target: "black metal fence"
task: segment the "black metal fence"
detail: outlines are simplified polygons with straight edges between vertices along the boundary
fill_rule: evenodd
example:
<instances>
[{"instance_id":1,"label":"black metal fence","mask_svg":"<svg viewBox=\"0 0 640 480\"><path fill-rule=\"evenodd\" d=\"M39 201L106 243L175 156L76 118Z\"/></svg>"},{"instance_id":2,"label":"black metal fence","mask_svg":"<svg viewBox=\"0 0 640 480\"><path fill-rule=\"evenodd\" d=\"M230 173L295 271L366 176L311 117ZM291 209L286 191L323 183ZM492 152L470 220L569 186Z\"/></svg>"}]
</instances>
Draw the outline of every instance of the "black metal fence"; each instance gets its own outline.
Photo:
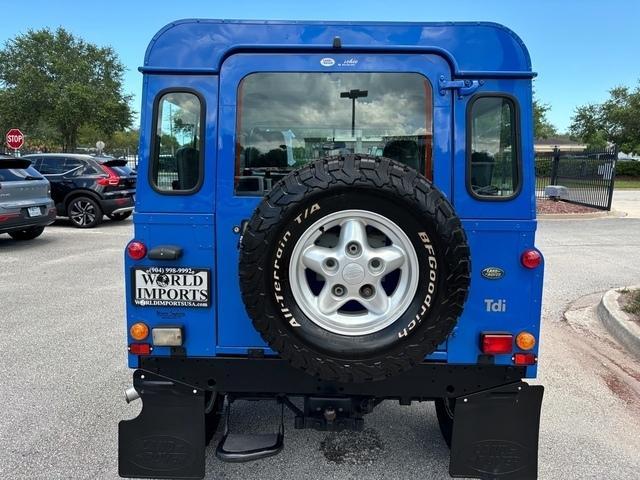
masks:
<instances>
[{"instance_id":1,"label":"black metal fence","mask_svg":"<svg viewBox=\"0 0 640 480\"><path fill-rule=\"evenodd\" d=\"M558 149L548 153L537 153L535 162L536 194L538 198L545 198L545 186L554 185L565 187L561 196L561 200L604 210L610 210L612 200L615 177L615 167L617 159L617 148L596 151L570 152L563 152Z\"/></svg>"}]
</instances>

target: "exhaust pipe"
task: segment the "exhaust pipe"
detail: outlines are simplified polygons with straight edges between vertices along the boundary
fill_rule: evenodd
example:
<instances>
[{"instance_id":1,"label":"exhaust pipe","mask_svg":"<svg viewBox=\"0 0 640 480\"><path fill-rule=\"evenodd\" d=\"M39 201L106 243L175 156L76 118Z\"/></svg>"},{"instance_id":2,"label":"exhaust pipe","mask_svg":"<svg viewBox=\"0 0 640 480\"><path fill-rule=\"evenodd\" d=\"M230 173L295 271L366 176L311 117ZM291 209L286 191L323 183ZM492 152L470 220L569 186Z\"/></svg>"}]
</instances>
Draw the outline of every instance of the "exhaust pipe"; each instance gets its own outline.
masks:
<instances>
[{"instance_id":1,"label":"exhaust pipe","mask_svg":"<svg viewBox=\"0 0 640 480\"><path fill-rule=\"evenodd\" d=\"M129 404L134 401L138 400L140 398L140 394L137 391L132 385L131 387L127 388L124 393L127 404Z\"/></svg>"}]
</instances>

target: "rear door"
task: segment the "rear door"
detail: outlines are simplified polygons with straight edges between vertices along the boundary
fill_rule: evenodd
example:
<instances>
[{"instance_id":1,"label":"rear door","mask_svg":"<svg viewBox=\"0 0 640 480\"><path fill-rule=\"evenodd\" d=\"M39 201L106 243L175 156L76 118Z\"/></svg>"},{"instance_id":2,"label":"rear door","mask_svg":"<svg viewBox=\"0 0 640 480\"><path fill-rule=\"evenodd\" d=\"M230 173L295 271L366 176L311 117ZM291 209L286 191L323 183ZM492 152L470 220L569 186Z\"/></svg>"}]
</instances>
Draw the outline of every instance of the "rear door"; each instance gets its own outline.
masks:
<instances>
[{"instance_id":1,"label":"rear door","mask_svg":"<svg viewBox=\"0 0 640 480\"><path fill-rule=\"evenodd\" d=\"M141 118L140 162L137 169L142 180L136 184L136 200L134 218L135 238L145 244L149 253L143 260L136 262L125 256L125 266L127 273L127 317L129 325L142 320L151 328L160 325L181 325L185 326L184 349L191 356L214 356L216 314L215 304L214 202L217 126L217 103L218 87L217 76L197 75L152 75L145 77ZM176 255L150 257L152 251L169 247ZM170 355L170 347L156 347L153 355ZM129 355L130 365L137 366L137 356ZM196 293L191 287L195 281L203 283ZM163 283L155 282L160 275Z\"/></svg>"},{"instance_id":2,"label":"rear door","mask_svg":"<svg viewBox=\"0 0 640 480\"><path fill-rule=\"evenodd\" d=\"M479 354L478 341L481 332L493 331L517 333L524 330L538 335L542 269L529 270L523 267L520 258L524 251L533 247L536 230L531 99L531 78L510 79L485 79L472 96L459 96L454 105L455 142L454 157L454 186L453 195L456 212L462 219L468 238L473 266L469 296L455 333L448 342L448 361L456 363L476 363ZM509 354L496 356L495 362L499 364L511 364L512 360Z\"/></svg>"},{"instance_id":3,"label":"rear door","mask_svg":"<svg viewBox=\"0 0 640 480\"><path fill-rule=\"evenodd\" d=\"M261 54L236 54L225 60L220 73L219 127L216 205L217 257L217 277L225 280L218 283L218 353L246 353L248 348L266 348L264 343L248 318L241 300L238 282L238 244L243 222L249 219L262 197L279 180L293 170L320 157L345 153L358 153L395 158L420 171L450 197L452 189L451 167L451 95L439 94L438 78L450 78L449 65L436 55L336 54L325 55Z\"/></svg>"}]
</instances>

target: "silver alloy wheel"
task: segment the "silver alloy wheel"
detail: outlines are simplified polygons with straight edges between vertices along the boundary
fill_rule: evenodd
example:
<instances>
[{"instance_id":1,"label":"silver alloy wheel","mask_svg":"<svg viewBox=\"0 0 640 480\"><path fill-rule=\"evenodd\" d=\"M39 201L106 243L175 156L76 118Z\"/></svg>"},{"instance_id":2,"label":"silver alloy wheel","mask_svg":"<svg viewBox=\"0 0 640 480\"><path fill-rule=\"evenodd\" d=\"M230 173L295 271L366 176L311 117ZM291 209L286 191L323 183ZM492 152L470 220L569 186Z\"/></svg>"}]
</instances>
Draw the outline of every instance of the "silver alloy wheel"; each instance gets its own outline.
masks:
<instances>
[{"instance_id":1,"label":"silver alloy wheel","mask_svg":"<svg viewBox=\"0 0 640 480\"><path fill-rule=\"evenodd\" d=\"M289 275L292 293L298 305L308 318L322 328L337 334L352 336L366 335L380 331L395 322L406 310L415 296L418 284L418 259L414 246L401 228L389 219L379 214L363 210L345 210L330 214L311 225L302 235L294 247L289 267ZM322 236L335 227L340 227L340 232L335 246L329 247L322 246L317 243ZM309 284L306 272L307 268L318 275L325 281L320 293L315 294ZM395 270L400 270L399 280L389 295L383 287L383 279ZM371 227L385 236L385 246L371 246L372 233L365 227ZM364 310L352 312L342 309L347 303L356 301Z\"/></svg>"},{"instance_id":2,"label":"silver alloy wheel","mask_svg":"<svg viewBox=\"0 0 640 480\"><path fill-rule=\"evenodd\" d=\"M72 221L78 225L83 226L93 223L96 217L96 212L94 207L92 203L84 200L80 200L78 201L74 201L71 206L69 212L69 216Z\"/></svg>"}]
</instances>

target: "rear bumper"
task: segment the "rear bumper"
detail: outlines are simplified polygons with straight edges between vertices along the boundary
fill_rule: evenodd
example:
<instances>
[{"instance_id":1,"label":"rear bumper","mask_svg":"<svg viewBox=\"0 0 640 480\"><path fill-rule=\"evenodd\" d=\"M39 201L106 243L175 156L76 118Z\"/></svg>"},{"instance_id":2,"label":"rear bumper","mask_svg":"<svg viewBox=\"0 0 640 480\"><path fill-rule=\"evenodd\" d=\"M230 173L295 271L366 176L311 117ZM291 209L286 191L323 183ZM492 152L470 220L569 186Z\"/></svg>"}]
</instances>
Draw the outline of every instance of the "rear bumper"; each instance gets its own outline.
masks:
<instances>
[{"instance_id":1,"label":"rear bumper","mask_svg":"<svg viewBox=\"0 0 640 480\"><path fill-rule=\"evenodd\" d=\"M325 382L295 369L282 359L220 358L143 358L134 374L134 387L145 404L139 416L119 423L119 474L124 477L145 478L203 478L205 474L205 392L209 390L235 397L251 398L301 396L307 398L361 399L368 397L399 400L401 404L408 404L413 400L428 400L445 397L456 399L449 473L454 477L510 479L536 479L539 422L543 387L529 385L519 380L526 374L523 367L491 365L472 365L462 366L424 363L405 373L379 382L348 384Z\"/></svg>"},{"instance_id":2,"label":"rear bumper","mask_svg":"<svg viewBox=\"0 0 640 480\"><path fill-rule=\"evenodd\" d=\"M55 221L56 217L56 210L52 203L48 205L41 206L41 210L43 210L47 213L36 217L29 217L26 208L21 209L21 212L15 217L10 217L4 220L0 221L0 233L8 233L14 231L18 231L33 227L41 227L49 225ZM3 216L0 213L0 218Z\"/></svg>"},{"instance_id":3,"label":"rear bumper","mask_svg":"<svg viewBox=\"0 0 640 480\"><path fill-rule=\"evenodd\" d=\"M293 367L286 361L279 358L216 357L212 358L148 357L141 356L139 360L140 370L177 380L196 389L211 390L226 394L243 395L259 394L264 395L349 395L370 396L383 399L424 400L456 396L519 381L526 376L526 368L502 365L455 365L433 362L425 362L404 373L381 381L360 383L341 383L321 380Z\"/></svg>"},{"instance_id":4,"label":"rear bumper","mask_svg":"<svg viewBox=\"0 0 640 480\"><path fill-rule=\"evenodd\" d=\"M104 214L109 215L116 213L123 213L128 211L132 211L134 207L134 194L129 194L131 195L115 198L109 198L101 200L100 205L102 210Z\"/></svg>"}]
</instances>

